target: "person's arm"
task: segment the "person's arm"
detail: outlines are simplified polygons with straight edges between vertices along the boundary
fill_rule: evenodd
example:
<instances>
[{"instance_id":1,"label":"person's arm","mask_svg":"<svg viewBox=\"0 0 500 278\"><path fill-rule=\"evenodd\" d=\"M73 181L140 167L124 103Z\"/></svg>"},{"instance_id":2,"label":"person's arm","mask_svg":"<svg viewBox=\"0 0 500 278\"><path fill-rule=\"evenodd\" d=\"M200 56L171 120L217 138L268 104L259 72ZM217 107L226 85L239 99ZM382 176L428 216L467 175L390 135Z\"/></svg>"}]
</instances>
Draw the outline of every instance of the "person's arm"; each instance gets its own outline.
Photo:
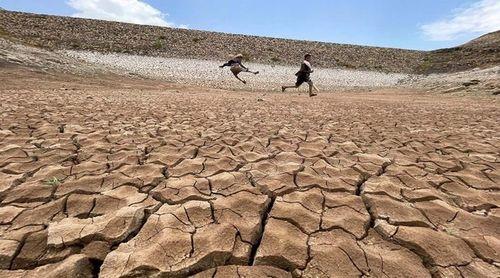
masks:
<instances>
[{"instance_id":1,"label":"person's arm","mask_svg":"<svg viewBox=\"0 0 500 278\"><path fill-rule=\"evenodd\" d=\"M248 70L248 68L244 66L240 61L239 64L243 69Z\"/></svg>"},{"instance_id":2,"label":"person's arm","mask_svg":"<svg viewBox=\"0 0 500 278\"><path fill-rule=\"evenodd\" d=\"M223 68L227 66L231 66L233 63L233 61L230 61L226 63L221 66L218 67Z\"/></svg>"}]
</instances>

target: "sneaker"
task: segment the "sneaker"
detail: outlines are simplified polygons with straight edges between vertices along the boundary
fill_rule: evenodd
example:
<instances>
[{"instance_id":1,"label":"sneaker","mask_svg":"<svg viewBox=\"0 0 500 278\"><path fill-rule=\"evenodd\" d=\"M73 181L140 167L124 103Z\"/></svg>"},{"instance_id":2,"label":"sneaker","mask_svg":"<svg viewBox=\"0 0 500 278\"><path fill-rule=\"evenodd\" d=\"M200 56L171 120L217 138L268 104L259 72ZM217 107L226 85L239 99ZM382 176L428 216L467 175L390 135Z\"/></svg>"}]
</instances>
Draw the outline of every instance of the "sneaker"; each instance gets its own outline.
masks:
<instances>
[{"instance_id":1,"label":"sneaker","mask_svg":"<svg viewBox=\"0 0 500 278\"><path fill-rule=\"evenodd\" d=\"M286 89L283 85L281 89L283 93L284 91L285 93L285 89Z\"/></svg>"},{"instance_id":2,"label":"sneaker","mask_svg":"<svg viewBox=\"0 0 500 278\"><path fill-rule=\"evenodd\" d=\"M256 75L259 74L259 71L257 71L253 73Z\"/></svg>"},{"instance_id":3,"label":"sneaker","mask_svg":"<svg viewBox=\"0 0 500 278\"><path fill-rule=\"evenodd\" d=\"M314 97L318 95L315 93L312 94L309 94L310 97Z\"/></svg>"}]
</instances>

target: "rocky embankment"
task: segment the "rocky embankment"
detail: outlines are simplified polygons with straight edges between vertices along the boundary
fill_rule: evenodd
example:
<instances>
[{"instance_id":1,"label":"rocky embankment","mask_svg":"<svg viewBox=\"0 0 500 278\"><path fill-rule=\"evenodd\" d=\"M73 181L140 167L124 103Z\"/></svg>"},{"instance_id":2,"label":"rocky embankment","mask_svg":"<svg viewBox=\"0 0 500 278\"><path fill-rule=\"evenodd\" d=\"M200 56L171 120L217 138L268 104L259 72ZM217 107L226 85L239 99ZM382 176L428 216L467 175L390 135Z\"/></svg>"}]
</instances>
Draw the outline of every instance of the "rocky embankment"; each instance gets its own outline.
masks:
<instances>
[{"instance_id":1,"label":"rocky embankment","mask_svg":"<svg viewBox=\"0 0 500 278\"><path fill-rule=\"evenodd\" d=\"M412 73L423 74L457 72L500 65L500 31L491 33L460 46L427 52L421 51L306 41L262 37L150 26L95 20L12 12L0 10L0 36L18 40L24 43L51 49L57 49L95 51L106 53L125 53L138 55L218 60L225 60L232 54L243 53L246 59L255 62L276 65L291 65L297 63L305 52L309 52L318 57L317 65L324 68L337 68L402 73Z\"/></svg>"},{"instance_id":2,"label":"rocky embankment","mask_svg":"<svg viewBox=\"0 0 500 278\"><path fill-rule=\"evenodd\" d=\"M289 65L296 64L301 59L305 52L309 52L318 58L317 65L324 68L339 68L402 73L409 73L417 71L424 57L424 52L418 51L328 43L270 38L170 28L94 20L0 11L0 34L13 38L32 45L52 49L63 49L135 54L139 55L202 59L225 60L232 54L243 53L249 61L277 65Z\"/></svg>"},{"instance_id":3,"label":"rocky embankment","mask_svg":"<svg viewBox=\"0 0 500 278\"><path fill-rule=\"evenodd\" d=\"M420 67L422 73L430 73L443 72L447 73L477 69L484 69L496 66L500 66L500 30L495 32L484 35L463 45L452 48L436 50L427 53Z\"/></svg>"}]
</instances>

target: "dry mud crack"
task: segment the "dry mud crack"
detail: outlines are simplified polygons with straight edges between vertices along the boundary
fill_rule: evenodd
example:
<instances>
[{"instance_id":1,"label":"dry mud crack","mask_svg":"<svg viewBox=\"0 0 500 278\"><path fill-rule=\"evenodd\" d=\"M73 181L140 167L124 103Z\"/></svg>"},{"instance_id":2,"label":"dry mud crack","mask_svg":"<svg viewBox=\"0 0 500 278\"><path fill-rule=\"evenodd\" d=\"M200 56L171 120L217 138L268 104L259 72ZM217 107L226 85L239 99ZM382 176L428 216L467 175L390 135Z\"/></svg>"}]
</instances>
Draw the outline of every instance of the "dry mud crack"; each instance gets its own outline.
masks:
<instances>
[{"instance_id":1,"label":"dry mud crack","mask_svg":"<svg viewBox=\"0 0 500 278\"><path fill-rule=\"evenodd\" d=\"M2 90L0 135L0 276L11 277L146 277L369 277L500 277L500 215L499 106L495 99L455 98L432 95L419 96L390 91L367 94L325 94L313 100L299 95L213 92L199 93L181 91L125 89L90 87L83 90L47 89Z\"/></svg>"}]
</instances>

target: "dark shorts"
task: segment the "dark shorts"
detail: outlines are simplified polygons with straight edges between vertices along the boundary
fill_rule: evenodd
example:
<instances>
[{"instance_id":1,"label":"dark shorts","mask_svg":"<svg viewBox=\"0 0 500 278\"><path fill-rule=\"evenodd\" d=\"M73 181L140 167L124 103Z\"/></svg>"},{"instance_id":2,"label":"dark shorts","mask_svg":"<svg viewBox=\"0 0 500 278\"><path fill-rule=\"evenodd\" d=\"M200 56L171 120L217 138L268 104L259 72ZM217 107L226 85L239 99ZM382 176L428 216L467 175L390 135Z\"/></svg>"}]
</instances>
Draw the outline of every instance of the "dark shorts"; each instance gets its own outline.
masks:
<instances>
[{"instance_id":1,"label":"dark shorts","mask_svg":"<svg viewBox=\"0 0 500 278\"><path fill-rule=\"evenodd\" d=\"M297 79L296 84L297 87L301 85L306 82L307 82L307 83L311 81L311 80L309 75L299 74L301 75L297 75Z\"/></svg>"}]
</instances>

